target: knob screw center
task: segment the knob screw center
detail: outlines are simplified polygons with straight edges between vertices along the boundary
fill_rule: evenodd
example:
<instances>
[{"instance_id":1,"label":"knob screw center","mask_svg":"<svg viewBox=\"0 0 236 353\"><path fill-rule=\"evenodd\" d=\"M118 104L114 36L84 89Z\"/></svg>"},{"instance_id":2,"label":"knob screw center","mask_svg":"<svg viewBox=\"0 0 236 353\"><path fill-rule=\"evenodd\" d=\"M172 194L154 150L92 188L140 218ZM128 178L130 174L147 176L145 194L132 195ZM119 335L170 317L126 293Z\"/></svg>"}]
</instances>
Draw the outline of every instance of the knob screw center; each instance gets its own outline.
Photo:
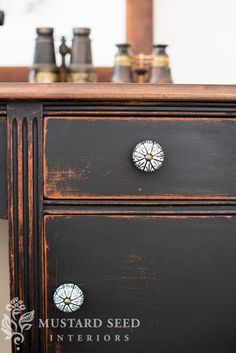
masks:
<instances>
[{"instance_id":1,"label":"knob screw center","mask_svg":"<svg viewBox=\"0 0 236 353\"><path fill-rule=\"evenodd\" d=\"M71 299L70 298L66 298L65 297L64 302L66 305L70 305L71 303Z\"/></svg>"},{"instance_id":2,"label":"knob screw center","mask_svg":"<svg viewBox=\"0 0 236 353\"><path fill-rule=\"evenodd\" d=\"M147 154L145 157L145 158L147 161L151 161L153 158L154 157L150 154Z\"/></svg>"},{"instance_id":3,"label":"knob screw center","mask_svg":"<svg viewBox=\"0 0 236 353\"><path fill-rule=\"evenodd\" d=\"M132 158L134 163L137 168L145 172L153 172L157 170L162 166L164 159L164 153L162 148L157 142L149 140L145 140L147 141L142 141L137 144L134 148L132 155Z\"/></svg>"}]
</instances>

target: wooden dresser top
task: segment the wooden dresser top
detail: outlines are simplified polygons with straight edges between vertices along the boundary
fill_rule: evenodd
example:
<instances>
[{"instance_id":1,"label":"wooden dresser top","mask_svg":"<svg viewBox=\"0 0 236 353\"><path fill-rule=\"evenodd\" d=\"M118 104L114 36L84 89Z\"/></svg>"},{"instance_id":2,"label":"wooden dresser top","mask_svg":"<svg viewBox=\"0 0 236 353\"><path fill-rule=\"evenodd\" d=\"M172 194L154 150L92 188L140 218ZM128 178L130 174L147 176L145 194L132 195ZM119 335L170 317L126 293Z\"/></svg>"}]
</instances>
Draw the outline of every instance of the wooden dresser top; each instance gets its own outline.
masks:
<instances>
[{"instance_id":1,"label":"wooden dresser top","mask_svg":"<svg viewBox=\"0 0 236 353\"><path fill-rule=\"evenodd\" d=\"M123 101L127 100L140 101L138 100L147 101L157 100L164 101L197 101L236 102L236 86L228 85L229 86L217 85L181 85L173 84L163 85L142 84L144 85L134 84L114 84L110 83L100 84L71 84L67 83L45 84L15 83L0 83L0 100L75 100L119 100Z\"/></svg>"}]
</instances>

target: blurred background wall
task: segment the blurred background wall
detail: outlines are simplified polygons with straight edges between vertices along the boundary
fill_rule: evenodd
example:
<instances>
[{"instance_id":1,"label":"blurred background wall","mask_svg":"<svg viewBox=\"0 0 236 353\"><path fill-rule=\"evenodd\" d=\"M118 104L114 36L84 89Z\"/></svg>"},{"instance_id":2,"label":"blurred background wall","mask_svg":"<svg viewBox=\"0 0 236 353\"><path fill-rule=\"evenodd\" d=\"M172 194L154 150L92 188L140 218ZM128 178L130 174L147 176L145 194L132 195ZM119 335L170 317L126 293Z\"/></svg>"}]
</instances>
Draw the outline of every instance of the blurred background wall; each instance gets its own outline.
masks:
<instances>
[{"instance_id":1,"label":"blurred background wall","mask_svg":"<svg viewBox=\"0 0 236 353\"><path fill-rule=\"evenodd\" d=\"M92 29L91 36L93 43L93 50L94 62L96 66L111 66L113 62L113 58L115 51L115 43L124 42L125 38L125 16L126 0L120 0L44 0L0 0L0 8L6 11L5 27L0 28L0 42L2 48L0 58L0 66L28 66L32 64L33 56L35 33L35 28L39 26L50 26L55 28L55 37L57 48L59 45L60 39L62 35L66 35L67 39L72 39L72 27L89 27Z\"/></svg>"},{"instance_id":2,"label":"blurred background wall","mask_svg":"<svg viewBox=\"0 0 236 353\"><path fill-rule=\"evenodd\" d=\"M218 84L236 84L236 71L235 67L236 59L236 39L235 41L236 27L235 15L236 11L236 0L231 0L154 0L154 41L168 43L170 46L169 51L174 81L177 83L195 83Z\"/></svg>"}]
</instances>

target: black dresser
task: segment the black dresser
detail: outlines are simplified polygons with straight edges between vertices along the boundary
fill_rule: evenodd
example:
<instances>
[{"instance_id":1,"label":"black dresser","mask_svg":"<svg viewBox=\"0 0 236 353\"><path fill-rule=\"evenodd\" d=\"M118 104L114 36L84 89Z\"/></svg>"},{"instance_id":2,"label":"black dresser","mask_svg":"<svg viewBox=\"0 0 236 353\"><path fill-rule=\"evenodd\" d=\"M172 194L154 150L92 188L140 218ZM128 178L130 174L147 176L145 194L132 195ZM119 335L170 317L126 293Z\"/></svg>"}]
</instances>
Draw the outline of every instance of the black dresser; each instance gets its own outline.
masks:
<instances>
[{"instance_id":1,"label":"black dresser","mask_svg":"<svg viewBox=\"0 0 236 353\"><path fill-rule=\"evenodd\" d=\"M236 87L220 86L78 84L0 84L0 216L10 220L10 251L11 297L25 302L15 321L24 338L12 344L14 353L232 353L236 350Z\"/></svg>"}]
</instances>

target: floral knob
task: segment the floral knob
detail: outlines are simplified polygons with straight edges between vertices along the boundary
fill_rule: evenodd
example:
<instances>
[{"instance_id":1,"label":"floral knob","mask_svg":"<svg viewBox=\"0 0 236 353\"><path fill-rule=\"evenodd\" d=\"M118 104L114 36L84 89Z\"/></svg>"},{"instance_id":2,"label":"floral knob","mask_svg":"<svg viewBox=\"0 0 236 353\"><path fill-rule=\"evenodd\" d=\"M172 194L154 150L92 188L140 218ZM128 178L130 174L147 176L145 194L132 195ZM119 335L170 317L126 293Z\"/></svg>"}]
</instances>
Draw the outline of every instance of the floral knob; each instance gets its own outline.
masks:
<instances>
[{"instance_id":1,"label":"floral knob","mask_svg":"<svg viewBox=\"0 0 236 353\"><path fill-rule=\"evenodd\" d=\"M140 142L136 145L133 151L132 158L134 163L137 168L145 172L153 172L157 170L162 166L164 159L164 153L162 148L157 142L149 140L148 140Z\"/></svg>"},{"instance_id":2,"label":"floral knob","mask_svg":"<svg viewBox=\"0 0 236 353\"><path fill-rule=\"evenodd\" d=\"M53 298L54 303L58 309L64 312L73 312L79 309L83 303L84 299L84 295L82 290L76 285L71 283L65 283L58 287L54 293Z\"/></svg>"}]
</instances>

